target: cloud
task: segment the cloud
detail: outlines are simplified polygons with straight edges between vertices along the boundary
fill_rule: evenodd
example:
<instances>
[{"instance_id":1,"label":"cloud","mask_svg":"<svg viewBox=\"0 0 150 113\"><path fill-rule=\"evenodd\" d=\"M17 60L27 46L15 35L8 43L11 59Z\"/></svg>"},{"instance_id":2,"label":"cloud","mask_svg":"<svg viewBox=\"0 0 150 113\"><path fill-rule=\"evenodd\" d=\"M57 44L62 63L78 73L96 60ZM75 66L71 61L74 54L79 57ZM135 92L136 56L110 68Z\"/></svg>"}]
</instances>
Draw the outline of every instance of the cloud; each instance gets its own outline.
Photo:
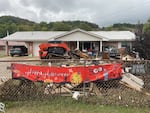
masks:
<instances>
[{"instance_id":1,"label":"cloud","mask_svg":"<svg viewBox=\"0 0 150 113\"><path fill-rule=\"evenodd\" d=\"M2 0L4 1L1 0L0 3L0 13L4 13L9 11L11 6L10 5L10 4L8 0Z\"/></svg>"},{"instance_id":2,"label":"cloud","mask_svg":"<svg viewBox=\"0 0 150 113\"><path fill-rule=\"evenodd\" d=\"M33 21L39 22L44 21L49 22L53 21L72 20L81 20L93 22L101 26L105 26L110 25L116 23L126 23L124 22L133 23L137 23L137 21L141 21L144 22L149 18L150 14L149 15L150 5L150 0L99 0L78 0L80 1L74 0L5 0L1 0L0 3L0 15L4 15L8 14L32 20Z\"/></svg>"},{"instance_id":3,"label":"cloud","mask_svg":"<svg viewBox=\"0 0 150 113\"><path fill-rule=\"evenodd\" d=\"M56 13L59 13L61 11L69 12L75 10L73 9L77 1L75 0L20 0L20 3L24 6L29 7L27 6L31 6L33 7L41 10L42 11L48 11Z\"/></svg>"}]
</instances>

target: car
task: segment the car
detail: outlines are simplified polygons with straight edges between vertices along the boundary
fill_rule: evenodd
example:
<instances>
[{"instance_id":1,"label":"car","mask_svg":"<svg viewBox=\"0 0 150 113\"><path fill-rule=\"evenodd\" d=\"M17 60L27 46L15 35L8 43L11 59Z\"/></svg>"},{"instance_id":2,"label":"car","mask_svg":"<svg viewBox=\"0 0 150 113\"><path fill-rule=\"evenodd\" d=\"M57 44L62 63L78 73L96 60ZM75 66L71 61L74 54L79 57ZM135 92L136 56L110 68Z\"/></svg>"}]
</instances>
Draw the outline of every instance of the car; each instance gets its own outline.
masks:
<instances>
[{"instance_id":1,"label":"car","mask_svg":"<svg viewBox=\"0 0 150 113\"><path fill-rule=\"evenodd\" d=\"M109 57L118 58L119 56L118 50L114 47L108 46L107 48L107 45L104 49L105 52L107 52Z\"/></svg>"},{"instance_id":2,"label":"car","mask_svg":"<svg viewBox=\"0 0 150 113\"><path fill-rule=\"evenodd\" d=\"M13 46L10 50L10 56L14 57L12 56L16 55L20 56L24 56L28 55L28 49L24 46Z\"/></svg>"}]
</instances>

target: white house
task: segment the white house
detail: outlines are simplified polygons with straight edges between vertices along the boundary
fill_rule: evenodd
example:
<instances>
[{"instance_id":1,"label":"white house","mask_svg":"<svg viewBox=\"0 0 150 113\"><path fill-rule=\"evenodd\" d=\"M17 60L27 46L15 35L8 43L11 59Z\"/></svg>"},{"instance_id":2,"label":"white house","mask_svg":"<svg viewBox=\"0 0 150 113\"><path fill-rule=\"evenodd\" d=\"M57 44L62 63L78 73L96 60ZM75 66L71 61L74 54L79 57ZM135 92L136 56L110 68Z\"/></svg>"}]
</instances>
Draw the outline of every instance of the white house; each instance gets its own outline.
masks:
<instances>
[{"instance_id":1,"label":"white house","mask_svg":"<svg viewBox=\"0 0 150 113\"><path fill-rule=\"evenodd\" d=\"M135 39L135 34L129 31L87 31L80 29L74 29L76 30L68 31L31 31L17 32L8 36L7 36L0 40L7 41L12 41L17 42L15 41L21 42L25 42L26 47L28 48L30 54L31 54L34 56L38 56L39 44L53 40L62 41L66 42L70 48L70 49L74 49L77 48L81 50L86 49L93 48L99 50L97 51L102 51L104 46L112 46L116 48L127 47L127 46L131 48L132 48L132 43Z\"/></svg>"}]
</instances>

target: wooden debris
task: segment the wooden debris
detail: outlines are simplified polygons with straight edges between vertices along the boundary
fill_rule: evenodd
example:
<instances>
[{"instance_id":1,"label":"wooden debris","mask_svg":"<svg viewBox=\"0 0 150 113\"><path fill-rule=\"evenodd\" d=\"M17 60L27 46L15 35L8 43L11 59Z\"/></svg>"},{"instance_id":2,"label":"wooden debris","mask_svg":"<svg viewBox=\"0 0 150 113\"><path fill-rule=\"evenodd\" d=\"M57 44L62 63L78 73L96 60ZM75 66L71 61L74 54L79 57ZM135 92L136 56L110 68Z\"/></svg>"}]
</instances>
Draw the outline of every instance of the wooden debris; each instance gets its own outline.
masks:
<instances>
[{"instance_id":1,"label":"wooden debris","mask_svg":"<svg viewBox=\"0 0 150 113\"><path fill-rule=\"evenodd\" d=\"M91 58L86 54L84 53L79 50L75 50L74 53L75 51L74 55L75 54L81 58L87 59Z\"/></svg>"},{"instance_id":2,"label":"wooden debris","mask_svg":"<svg viewBox=\"0 0 150 113\"><path fill-rule=\"evenodd\" d=\"M73 93L71 92L73 91L68 88L63 86L60 87L65 90L65 91L70 93L72 96Z\"/></svg>"},{"instance_id":3,"label":"wooden debris","mask_svg":"<svg viewBox=\"0 0 150 113\"><path fill-rule=\"evenodd\" d=\"M130 88L134 89L147 95L150 96L150 93L148 92L143 88L144 82L143 80L138 78L138 77L135 76L130 73L124 73L121 81L119 82L122 84Z\"/></svg>"},{"instance_id":4,"label":"wooden debris","mask_svg":"<svg viewBox=\"0 0 150 113\"><path fill-rule=\"evenodd\" d=\"M140 91L141 89L141 87L142 89L144 84L143 80L140 79L130 73L125 73L125 75L124 73L121 81L127 84L135 89Z\"/></svg>"},{"instance_id":5,"label":"wooden debris","mask_svg":"<svg viewBox=\"0 0 150 113\"><path fill-rule=\"evenodd\" d=\"M95 83L93 85L93 92L98 96L102 96L102 95L101 91L100 91Z\"/></svg>"},{"instance_id":6,"label":"wooden debris","mask_svg":"<svg viewBox=\"0 0 150 113\"><path fill-rule=\"evenodd\" d=\"M109 59L108 53L106 52L102 52L102 59Z\"/></svg>"},{"instance_id":7,"label":"wooden debris","mask_svg":"<svg viewBox=\"0 0 150 113\"><path fill-rule=\"evenodd\" d=\"M11 79L12 78L0 77L0 85Z\"/></svg>"},{"instance_id":8,"label":"wooden debris","mask_svg":"<svg viewBox=\"0 0 150 113\"><path fill-rule=\"evenodd\" d=\"M124 56L120 59L124 60L131 61L135 60L135 58L129 55L125 55L127 56Z\"/></svg>"}]
</instances>

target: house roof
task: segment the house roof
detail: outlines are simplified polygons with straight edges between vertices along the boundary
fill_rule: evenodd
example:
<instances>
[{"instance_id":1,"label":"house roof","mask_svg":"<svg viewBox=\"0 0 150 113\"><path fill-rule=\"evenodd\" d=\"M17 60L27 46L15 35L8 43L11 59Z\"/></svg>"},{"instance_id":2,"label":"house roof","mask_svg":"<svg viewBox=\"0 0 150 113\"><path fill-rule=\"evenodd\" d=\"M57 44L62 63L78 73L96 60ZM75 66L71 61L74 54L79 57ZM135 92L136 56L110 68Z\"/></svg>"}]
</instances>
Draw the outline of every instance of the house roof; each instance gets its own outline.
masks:
<instances>
[{"instance_id":1,"label":"house roof","mask_svg":"<svg viewBox=\"0 0 150 113\"><path fill-rule=\"evenodd\" d=\"M17 32L8 36L5 37L1 40L16 41L47 41L53 37L61 34L65 32L61 31L24 31L22 32Z\"/></svg>"},{"instance_id":2,"label":"house roof","mask_svg":"<svg viewBox=\"0 0 150 113\"><path fill-rule=\"evenodd\" d=\"M134 41L136 37L135 34L129 31L90 31L91 33L103 36L109 39L109 41Z\"/></svg>"},{"instance_id":3,"label":"house roof","mask_svg":"<svg viewBox=\"0 0 150 113\"><path fill-rule=\"evenodd\" d=\"M57 39L57 40L63 36L69 35L76 32L81 32L100 39L101 40L106 41L110 40L108 41L131 41L135 40L135 34L129 31L87 31L79 29L74 29L76 30L68 31L31 31L17 32L8 36L7 36L0 40L15 41L44 41L53 40Z\"/></svg>"},{"instance_id":4,"label":"house roof","mask_svg":"<svg viewBox=\"0 0 150 113\"><path fill-rule=\"evenodd\" d=\"M90 32L80 29L77 29L67 32L61 34L56 36L55 38L54 36L54 39L58 39L57 40L64 36L66 36L72 34L76 32L81 32L85 34L87 34L93 37L96 37L98 39L96 40L108 41L108 38L105 37L101 35L98 35L94 33ZM81 39L75 39L78 40L82 41L82 39L79 37L77 38L79 38Z\"/></svg>"},{"instance_id":5,"label":"house roof","mask_svg":"<svg viewBox=\"0 0 150 113\"><path fill-rule=\"evenodd\" d=\"M25 42L19 42L9 41L8 44L9 46L20 45L25 45ZM6 45L6 41L0 40L0 46L5 46Z\"/></svg>"}]
</instances>

